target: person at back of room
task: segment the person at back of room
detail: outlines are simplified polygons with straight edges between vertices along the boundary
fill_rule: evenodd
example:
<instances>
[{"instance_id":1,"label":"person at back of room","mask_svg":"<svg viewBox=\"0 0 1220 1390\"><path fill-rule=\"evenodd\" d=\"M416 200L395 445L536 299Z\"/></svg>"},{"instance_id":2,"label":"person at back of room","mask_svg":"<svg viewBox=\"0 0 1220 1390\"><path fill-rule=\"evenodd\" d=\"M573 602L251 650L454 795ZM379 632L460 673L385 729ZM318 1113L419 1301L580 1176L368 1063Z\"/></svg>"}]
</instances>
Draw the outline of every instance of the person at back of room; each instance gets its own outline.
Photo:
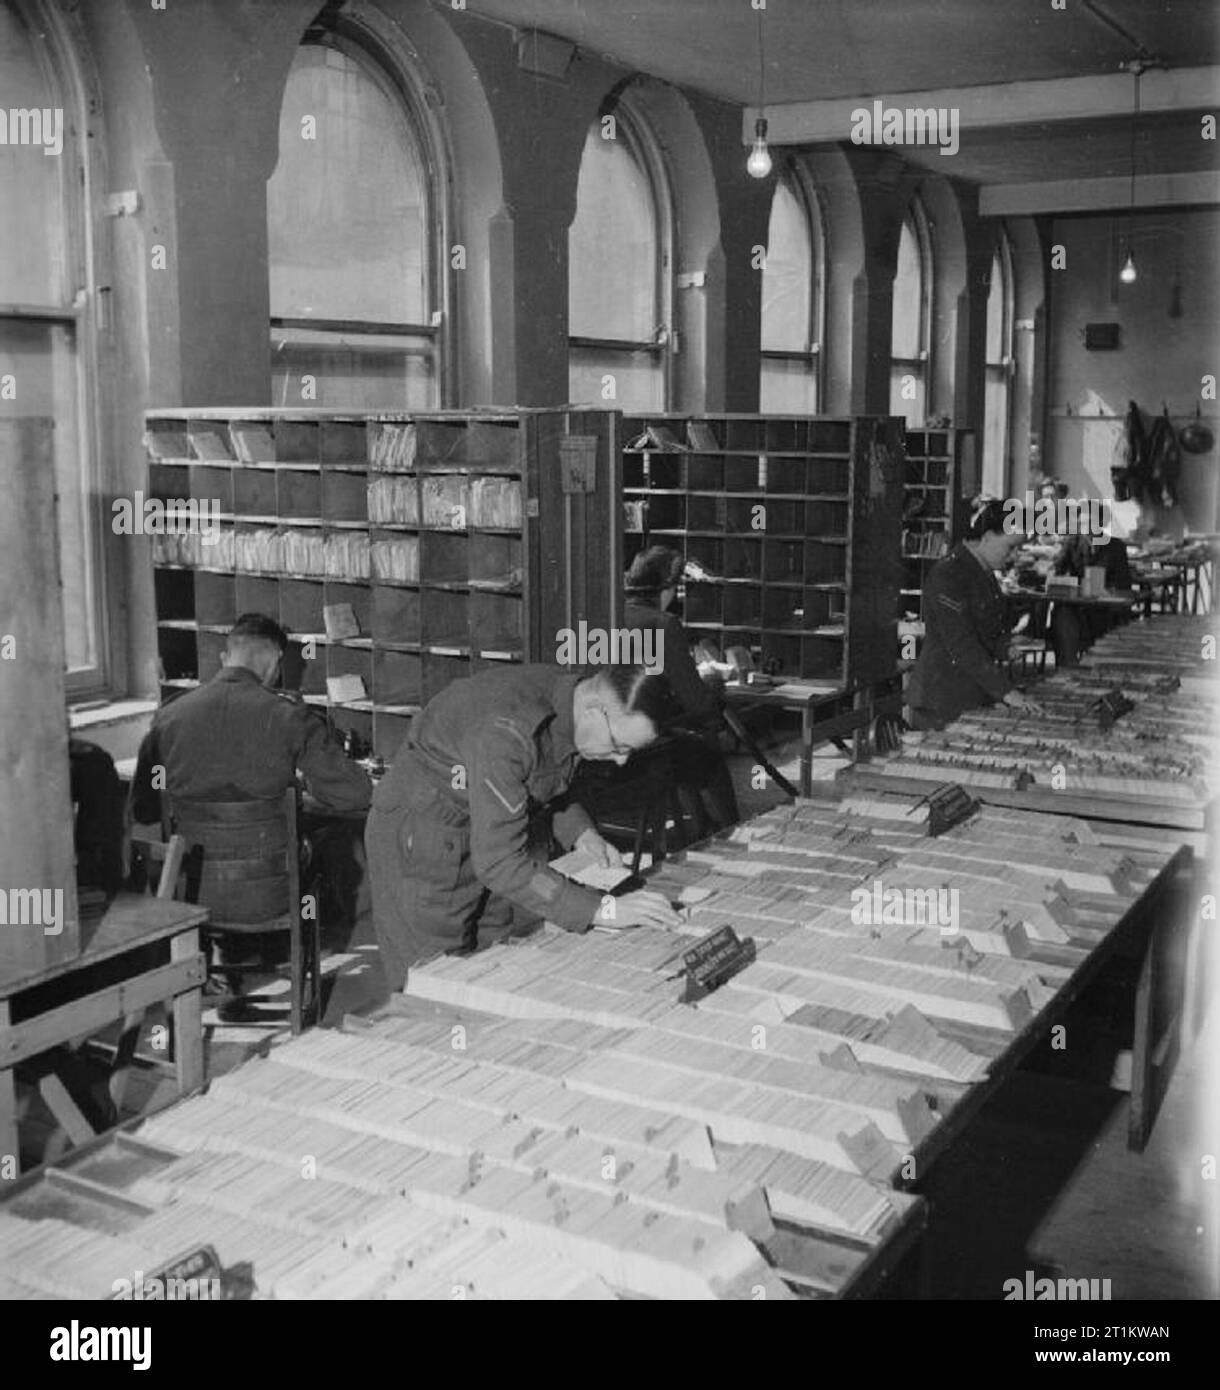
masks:
<instances>
[{"instance_id":1,"label":"person at back of room","mask_svg":"<svg viewBox=\"0 0 1220 1390\"><path fill-rule=\"evenodd\" d=\"M925 639L910 680L908 695L911 726L917 730L940 729L967 710L998 702L1036 708L1036 703L1015 686L1007 672L1010 632L1005 601L996 577L1023 536L1006 530L1004 505L1000 501L980 499L976 504L964 539L929 572L924 591Z\"/></svg>"},{"instance_id":2,"label":"person at back of room","mask_svg":"<svg viewBox=\"0 0 1220 1390\"><path fill-rule=\"evenodd\" d=\"M683 569L682 555L668 546L651 546L635 557L625 576L624 627L631 631L654 629L663 668L673 694L682 709L688 731L675 734L673 756L680 790L702 797L713 829L721 829L738 822L739 812L731 776L718 739L721 724L722 693L701 678L686 634L678 617L668 611L675 600Z\"/></svg>"},{"instance_id":3,"label":"person at back of room","mask_svg":"<svg viewBox=\"0 0 1220 1390\"><path fill-rule=\"evenodd\" d=\"M377 789L365 832L375 927L386 980L392 992L403 989L410 967L440 953L460 954L487 946L543 918L571 932L593 927L675 926L679 919L663 895L645 889L611 899L558 873L530 851L531 813L549 812L554 835L565 848L580 847L604 867L621 867L621 855L598 833L585 809L567 795L580 759L625 763L631 753L654 742L673 701L665 679L635 666L613 666L584 678L560 666L521 665L453 681L426 704Z\"/></svg>"},{"instance_id":4,"label":"person at back of room","mask_svg":"<svg viewBox=\"0 0 1220 1390\"><path fill-rule=\"evenodd\" d=\"M1052 565L1053 575L1069 575L1083 582L1087 568L1098 567L1104 569L1104 589L1109 594L1130 594L1132 590L1132 574L1125 540L1111 535L1095 542L1085 531L1078 531L1064 540ZM1057 667L1065 667L1077 664L1083 651L1113 627L1127 621L1128 614L1094 608L1088 609L1056 602L1052 608L1049 625L1051 643Z\"/></svg>"}]
</instances>

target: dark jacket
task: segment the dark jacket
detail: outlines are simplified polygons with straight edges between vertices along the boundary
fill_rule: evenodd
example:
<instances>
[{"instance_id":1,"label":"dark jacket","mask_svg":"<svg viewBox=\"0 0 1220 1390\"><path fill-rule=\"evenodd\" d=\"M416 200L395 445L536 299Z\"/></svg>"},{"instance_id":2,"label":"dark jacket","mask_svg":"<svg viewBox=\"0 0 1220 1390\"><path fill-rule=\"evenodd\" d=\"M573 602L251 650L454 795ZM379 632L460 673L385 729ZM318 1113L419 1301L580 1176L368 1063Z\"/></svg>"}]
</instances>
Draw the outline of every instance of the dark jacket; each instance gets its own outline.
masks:
<instances>
[{"instance_id":1,"label":"dark jacket","mask_svg":"<svg viewBox=\"0 0 1220 1390\"><path fill-rule=\"evenodd\" d=\"M601 904L601 893L572 881L529 856L530 811L550 807L554 836L567 848L593 823L582 807L565 799L579 761L574 741L573 692L580 678L554 666L524 664L454 681L433 697L413 722L411 734L375 793L374 813L405 816L420 802L419 778L457 814L452 823L469 826L471 867L478 880L496 894L569 930L587 927Z\"/></svg>"},{"instance_id":2,"label":"dark jacket","mask_svg":"<svg viewBox=\"0 0 1220 1390\"><path fill-rule=\"evenodd\" d=\"M716 692L700 678L686 634L678 618L662 610L646 596L639 594L628 594L625 599L623 624L628 631L654 629L663 634L661 653L663 671L673 695L686 715L697 720L707 719L718 713L719 703Z\"/></svg>"},{"instance_id":3,"label":"dark jacket","mask_svg":"<svg viewBox=\"0 0 1220 1390\"><path fill-rule=\"evenodd\" d=\"M1085 536L1073 536L1063 543L1053 565L1054 574L1068 574L1083 580L1085 567L1100 566L1105 569L1105 587L1112 591L1123 591L1132 588L1132 578L1126 542L1114 536L1102 544L1094 544Z\"/></svg>"},{"instance_id":4,"label":"dark jacket","mask_svg":"<svg viewBox=\"0 0 1220 1390\"><path fill-rule=\"evenodd\" d=\"M1009 633L1005 602L995 575L983 567L963 542L930 570L924 591L925 639L909 683L908 702L913 711L921 711L925 719L943 725L969 709L997 701L1012 687L1005 668Z\"/></svg>"},{"instance_id":5,"label":"dark jacket","mask_svg":"<svg viewBox=\"0 0 1220 1390\"><path fill-rule=\"evenodd\" d=\"M163 764L165 785L172 802L273 799L293 785L299 769L311 794L327 809L341 811L365 809L371 800L371 783L363 769L347 758L316 710L272 692L247 667L224 667L210 682L160 708L140 749L133 789L133 816L141 823L160 820L160 795L152 781L152 768Z\"/></svg>"},{"instance_id":6,"label":"dark jacket","mask_svg":"<svg viewBox=\"0 0 1220 1390\"><path fill-rule=\"evenodd\" d=\"M84 740L69 738L71 797L76 807L75 830L76 874L78 887L101 889L110 900L120 891L123 881L123 856L125 793L111 757L105 750Z\"/></svg>"}]
</instances>

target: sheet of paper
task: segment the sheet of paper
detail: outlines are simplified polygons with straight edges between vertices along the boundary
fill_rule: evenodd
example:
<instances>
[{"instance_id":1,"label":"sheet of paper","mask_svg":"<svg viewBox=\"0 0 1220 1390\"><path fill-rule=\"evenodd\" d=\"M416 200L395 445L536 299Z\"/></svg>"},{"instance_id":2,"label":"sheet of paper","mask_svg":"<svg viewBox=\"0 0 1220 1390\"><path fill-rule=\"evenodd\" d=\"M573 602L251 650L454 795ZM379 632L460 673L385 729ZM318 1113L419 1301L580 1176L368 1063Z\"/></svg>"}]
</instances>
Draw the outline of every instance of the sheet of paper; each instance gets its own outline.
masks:
<instances>
[{"instance_id":1,"label":"sheet of paper","mask_svg":"<svg viewBox=\"0 0 1220 1390\"><path fill-rule=\"evenodd\" d=\"M551 862L550 867L581 884L609 892L631 877L631 870L623 865L607 868L596 864L592 858L582 850L575 849Z\"/></svg>"},{"instance_id":2,"label":"sheet of paper","mask_svg":"<svg viewBox=\"0 0 1220 1390\"><path fill-rule=\"evenodd\" d=\"M841 688L829 683L798 682L781 684L772 688L772 694L794 698L806 698L811 694L829 694Z\"/></svg>"},{"instance_id":3,"label":"sheet of paper","mask_svg":"<svg viewBox=\"0 0 1220 1390\"><path fill-rule=\"evenodd\" d=\"M323 605L323 613L326 635L333 639L359 636L360 630L352 605L347 603Z\"/></svg>"},{"instance_id":4,"label":"sheet of paper","mask_svg":"<svg viewBox=\"0 0 1220 1390\"><path fill-rule=\"evenodd\" d=\"M334 704L349 703L365 699L367 694L363 679L357 674L327 677L327 691L329 700Z\"/></svg>"}]
</instances>

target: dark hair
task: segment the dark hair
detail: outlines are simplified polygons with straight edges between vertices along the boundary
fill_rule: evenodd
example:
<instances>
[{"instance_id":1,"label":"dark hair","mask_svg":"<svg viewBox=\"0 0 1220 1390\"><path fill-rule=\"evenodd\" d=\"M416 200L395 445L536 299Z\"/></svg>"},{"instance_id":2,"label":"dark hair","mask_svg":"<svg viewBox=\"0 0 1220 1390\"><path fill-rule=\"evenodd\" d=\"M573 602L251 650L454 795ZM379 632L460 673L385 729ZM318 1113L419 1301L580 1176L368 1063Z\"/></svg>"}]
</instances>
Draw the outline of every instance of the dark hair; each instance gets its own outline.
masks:
<instances>
[{"instance_id":1,"label":"dark hair","mask_svg":"<svg viewBox=\"0 0 1220 1390\"><path fill-rule=\"evenodd\" d=\"M252 641L264 641L275 645L282 654L287 650L289 640L286 631L273 619L261 613L247 613L238 617L228 634L228 647Z\"/></svg>"},{"instance_id":2,"label":"dark hair","mask_svg":"<svg viewBox=\"0 0 1220 1390\"><path fill-rule=\"evenodd\" d=\"M645 593L659 593L665 589L676 585L683 569L683 559L678 551L668 546L655 545L647 548L635 557L625 575L625 587L628 592Z\"/></svg>"},{"instance_id":3,"label":"dark hair","mask_svg":"<svg viewBox=\"0 0 1220 1390\"><path fill-rule=\"evenodd\" d=\"M981 539L990 532L1007 533L1004 502L989 498L976 498L973 504L965 534L967 539L976 541Z\"/></svg>"},{"instance_id":4,"label":"dark hair","mask_svg":"<svg viewBox=\"0 0 1220 1390\"><path fill-rule=\"evenodd\" d=\"M671 720L681 712L667 679L662 673L651 673L641 665L618 664L604 667L594 672L593 678L609 686L627 712L645 715L659 732Z\"/></svg>"}]
</instances>

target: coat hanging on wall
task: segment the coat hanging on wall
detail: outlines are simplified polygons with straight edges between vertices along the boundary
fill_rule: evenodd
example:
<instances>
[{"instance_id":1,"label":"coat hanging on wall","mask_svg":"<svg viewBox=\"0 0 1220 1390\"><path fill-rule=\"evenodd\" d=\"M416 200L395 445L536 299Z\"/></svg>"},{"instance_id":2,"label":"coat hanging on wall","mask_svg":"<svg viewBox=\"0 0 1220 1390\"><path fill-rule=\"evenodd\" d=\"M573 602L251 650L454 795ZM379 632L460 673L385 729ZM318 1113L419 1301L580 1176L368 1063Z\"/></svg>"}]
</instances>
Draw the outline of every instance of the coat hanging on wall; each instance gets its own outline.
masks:
<instances>
[{"instance_id":1,"label":"coat hanging on wall","mask_svg":"<svg viewBox=\"0 0 1220 1390\"><path fill-rule=\"evenodd\" d=\"M1143 500L1146 489L1148 440L1145 433L1142 414L1137 404L1131 399L1124 421L1123 429L1116 443L1111 474L1116 501Z\"/></svg>"},{"instance_id":2,"label":"coat hanging on wall","mask_svg":"<svg viewBox=\"0 0 1220 1390\"><path fill-rule=\"evenodd\" d=\"M1147 439L1148 499L1167 509L1177 504L1177 485L1181 467L1181 455L1176 432L1170 419L1167 407L1163 402L1163 414L1155 420Z\"/></svg>"}]
</instances>

